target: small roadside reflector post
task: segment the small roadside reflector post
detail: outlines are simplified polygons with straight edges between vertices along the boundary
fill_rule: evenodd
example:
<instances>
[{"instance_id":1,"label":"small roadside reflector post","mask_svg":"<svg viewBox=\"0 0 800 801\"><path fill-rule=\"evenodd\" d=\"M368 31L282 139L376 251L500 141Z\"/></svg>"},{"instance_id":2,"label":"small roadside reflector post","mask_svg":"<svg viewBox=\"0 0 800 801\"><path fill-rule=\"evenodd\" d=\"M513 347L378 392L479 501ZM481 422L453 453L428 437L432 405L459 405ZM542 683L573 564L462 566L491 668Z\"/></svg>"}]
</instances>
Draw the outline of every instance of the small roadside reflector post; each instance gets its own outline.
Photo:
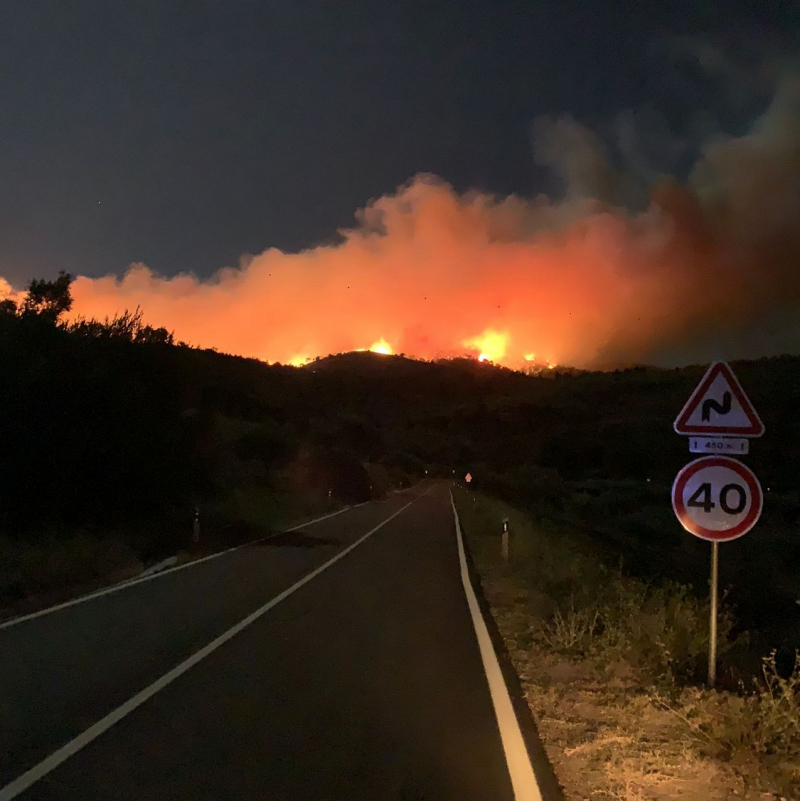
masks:
<instances>
[{"instance_id":1,"label":"small roadside reflector post","mask_svg":"<svg viewBox=\"0 0 800 801\"><path fill-rule=\"evenodd\" d=\"M504 561L508 562L510 557L509 528L509 520L506 516L502 521L501 555Z\"/></svg>"},{"instance_id":2,"label":"small roadside reflector post","mask_svg":"<svg viewBox=\"0 0 800 801\"><path fill-rule=\"evenodd\" d=\"M692 461L678 473L672 488L672 503L675 513L683 528L693 535L711 542L709 654L708 659L708 685L713 688L716 678L719 559L719 543L739 538L751 530L759 519L763 504L763 492L757 478L750 469L733 457L749 454L749 439L764 435L764 425L729 365L723 361L711 365L674 423L676 433L689 437L689 452L712 454Z\"/></svg>"},{"instance_id":3,"label":"small roadside reflector post","mask_svg":"<svg viewBox=\"0 0 800 801\"><path fill-rule=\"evenodd\" d=\"M193 524L193 543L198 545L200 538L200 508L198 505L195 509Z\"/></svg>"}]
</instances>

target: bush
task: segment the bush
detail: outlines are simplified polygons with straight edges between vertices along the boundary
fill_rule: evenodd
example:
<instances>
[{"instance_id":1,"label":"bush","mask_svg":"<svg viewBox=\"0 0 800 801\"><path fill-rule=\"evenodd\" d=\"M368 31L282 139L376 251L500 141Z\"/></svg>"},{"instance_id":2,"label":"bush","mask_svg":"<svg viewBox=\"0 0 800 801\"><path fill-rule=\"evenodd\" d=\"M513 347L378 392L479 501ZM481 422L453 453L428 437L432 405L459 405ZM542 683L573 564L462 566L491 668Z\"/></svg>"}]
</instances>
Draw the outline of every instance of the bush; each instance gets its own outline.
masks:
<instances>
[{"instance_id":1,"label":"bush","mask_svg":"<svg viewBox=\"0 0 800 801\"><path fill-rule=\"evenodd\" d=\"M693 595L689 587L668 581L655 587L617 573L607 588L607 599L599 611L603 631L597 640L596 652L604 661L627 660L638 670L658 683L673 683L680 679L698 679L706 663L709 645L708 631L709 603ZM733 644L731 634L735 621L729 610L722 608L718 614L718 656L724 655Z\"/></svg>"},{"instance_id":2,"label":"bush","mask_svg":"<svg viewBox=\"0 0 800 801\"><path fill-rule=\"evenodd\" d=\"M369 463L365 463L365 468L369 477L371 498L381 498L385 496L389 489L391 484L391 480L389 472L383 464Z\"/></svg>"},{"instance_id":3,"label":"bush","mask_svg":"<svg viewBox=\"0 0 800 801\"><path fill-rule=\"evenodd\" d=\"M588 654L601 627L601 618L599 610L587 608L576 610L573 599L571 609L564 613L558 608L553 615L551 622L545 626L541 633L542 637L547 645L554 651L576 656L584 656Z\"/></svg>"},{"instance_id":4,"label":"bush","mask_svg":"<svg viewBox=\"0 0 800 801\"><path fill-rule=\"evenodd\" d=\"M723 748L726 756L732 758L745 750L757 756L778 757L800 753L800 670L796 660L791 674L787 677L780 674L775 664L775 653L773 652L763 659L762 679L753 685L751 690L737 695L733 694L721 695L714 698L717 703L709 706L709 713L705 719L700 716L699 727L711 740Z\"/></svg>"},{"instance_id":5,"label":"bush","mask_svg":"<svg viewBox=\"0 0 800 801\"><path fill-rule=\"evenodd\" d=\"M701 753L730 762L748 783L787 798L800 798L800 665L796 657L791 674L782 676L777 667L773 651L762 663L762 675L747 691L743 686L739 693L719 693L706 690L690 690L683 693L677 706L659 698L660 705L676 714L686 725L687 732L693 744Z\"/></svg>"},{"instance_id":6,"label":"bush","mask_svg":"<svg viewBox=\"0 0 800 801\"><path fill-rule=\"evenodd\" d=\"M706 663L708 651L708 604L691 595L690 588L669 582L654 587L616 572L610 574L606 586L594 588L593 593L582 593L583 601L576 603L576 595L571 597L569 607L558 606L540 636L552 651L571 656L591 657L603 666L626 663L656 684L674 686L678 681L699 678ZM723 655L733 644L730 634L735 621L728 610L721 610L718 619L718 654Z\"/></svg>"}]
</instances>

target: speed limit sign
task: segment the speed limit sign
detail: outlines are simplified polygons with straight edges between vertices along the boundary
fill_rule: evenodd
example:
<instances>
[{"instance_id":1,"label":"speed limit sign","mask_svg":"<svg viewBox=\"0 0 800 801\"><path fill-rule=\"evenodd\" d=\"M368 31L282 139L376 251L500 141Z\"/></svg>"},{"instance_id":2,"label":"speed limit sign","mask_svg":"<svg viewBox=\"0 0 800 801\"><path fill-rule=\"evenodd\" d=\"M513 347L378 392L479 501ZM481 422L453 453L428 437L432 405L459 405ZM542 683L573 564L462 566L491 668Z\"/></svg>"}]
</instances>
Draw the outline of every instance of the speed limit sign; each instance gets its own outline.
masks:
<instances>
[{"instance_id":1,"label":"speed limit sign","mask_svg":"<svg viewBox=\"0 0 800 801\"><path fill-rule=\"evenodd\" d=\"M684 467L676 477L672 491L672 504L676 515L685 529L696 536L714 542L729 541L742 536L752 529L760 517L763 503L762 489L754 473L739 461L723 456L710 456L695 460Z\"/></svg>"}]
</instances>

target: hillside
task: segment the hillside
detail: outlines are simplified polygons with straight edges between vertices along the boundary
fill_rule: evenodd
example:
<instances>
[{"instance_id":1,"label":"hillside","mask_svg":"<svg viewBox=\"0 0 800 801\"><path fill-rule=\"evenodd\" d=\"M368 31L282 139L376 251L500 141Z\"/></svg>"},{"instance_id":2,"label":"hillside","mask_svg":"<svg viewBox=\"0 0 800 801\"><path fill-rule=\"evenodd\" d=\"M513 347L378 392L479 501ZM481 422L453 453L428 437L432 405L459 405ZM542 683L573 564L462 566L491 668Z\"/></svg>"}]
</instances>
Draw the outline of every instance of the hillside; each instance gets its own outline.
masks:
<instances>
[{"instance_id":1,"label":"hillside","mask_svg":"<svg viewBox=\"0 0 800 801\"><path fill-rule=\"evenodd\" d=\"M0 482L0 532L5 542L42 545L78 535L125 542L143 563L187 545L195 508L200 507L206 547L251 537L275 524L287 509L302 510L358 501L425 476L460 477L469 469L478 486L584 533L603 559L623 562L634 574L664 576L703 587L707 573L706 545L681 531L671 512L668 491L676 471L690 459L684 439L672 433L672 421L702 374L703 365L674 370L640 367L604 373L549 372L531 376L467 359L430 363L368 353L341 354L296 369L192 348L143 332L140 324L66 328L36 315L0 314L0 441L4 442ZM764 519L754 533L723 548L722 581L748 621L762 626L777 613L792 614L800 597L800 557L793 541L800 514L800 423L794 412L800 401L800 358L788 356L734 364L740 379L764 419L768 431L747 459L768 491ZM10 581L5 588L6 601L28 591Z\"/></svg>"}]
</instances>

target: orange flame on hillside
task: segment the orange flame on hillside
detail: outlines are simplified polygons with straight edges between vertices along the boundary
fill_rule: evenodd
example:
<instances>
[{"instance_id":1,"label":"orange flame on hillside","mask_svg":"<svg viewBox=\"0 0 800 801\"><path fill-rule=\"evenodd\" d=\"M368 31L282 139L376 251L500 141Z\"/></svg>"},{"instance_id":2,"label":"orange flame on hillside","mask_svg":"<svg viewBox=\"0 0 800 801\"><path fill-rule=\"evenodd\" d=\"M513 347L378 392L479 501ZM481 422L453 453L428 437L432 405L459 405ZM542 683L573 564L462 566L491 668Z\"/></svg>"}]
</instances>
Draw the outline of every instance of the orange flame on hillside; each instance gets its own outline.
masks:
<instances>
[{"instance_id":1,"label":"orange flame on hillside","mask_svg":"<svg viewBox=\"0 0 800 801\"><path fill-rule=\"evenodd\" d=\"M392 355L394 352L392 347L385 339L381 338L370 346L369 351L375 353L383 355Z\"/></svg>"},{"instance_id":2,"label":"orange flame on hillside","mask_svg":"<svg viewBox=\"0 0 800 801\"><path fill-rule=\"evenodd\" d=\"M506 354L508 343L510 338L508 334L504 333L499 333L491 329L487 329L484 333L478 336L465 339L462 343L464 347L477 350L479 352L478 359L480 361L500 362Z\"/></svg>"}]
</instances>

